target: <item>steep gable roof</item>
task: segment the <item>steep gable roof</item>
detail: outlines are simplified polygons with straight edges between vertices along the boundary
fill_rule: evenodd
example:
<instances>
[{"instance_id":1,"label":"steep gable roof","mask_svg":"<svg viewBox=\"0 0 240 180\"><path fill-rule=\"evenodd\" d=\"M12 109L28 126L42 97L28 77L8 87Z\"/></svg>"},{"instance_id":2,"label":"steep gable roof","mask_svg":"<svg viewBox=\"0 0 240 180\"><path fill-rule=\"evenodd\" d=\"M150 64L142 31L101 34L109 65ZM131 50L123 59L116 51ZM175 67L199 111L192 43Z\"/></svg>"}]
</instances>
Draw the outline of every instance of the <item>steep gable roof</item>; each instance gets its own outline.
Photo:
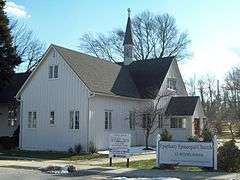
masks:
<instances>
[{"instance_id":1,"label":"steep gable roof","mask_svg":"<svg viewBox=\"0 0 240 180\"><path fill-rule=\"evenodd\" d=\"M198 96L175 96L177 97L172 97L168 105L166 112L165 112L167 116L189 116L193 115L199 98Z\"/></svg>"},{"instance_id":2,"label":"steep gable roof","mask_svg":"<svg viewBox=\"0 0 240 180\"><path fill-rule=\"evenodd\" d=\"M84 54L78 52L54 45L55 49L60 53L69 65L91 91L101 93L112 95L117 95L129 97L140 98L138 91L134 82L132 79L127 67L121 66L117 64L107 61L102 60L95 57Z\"/></svg>"},{"instance_id":3,"label":"steep gable roof","mask_svg":"<svg viewBox=\"0 0 240 180\"><path fill-rule=\"evenodd\" d=\"M156 97L159 90L166 75L171 64L175 57L164 58L160 59L151 59L139 61L135 61L127 66L122 65L102 60L98 58L77 52L69 49L54 45L54 47L63 57L69 65L91 91L101 93L112 95L116 95L130 97L146 99L152 99Z\"/></svg>"},{"instance_id":4,"label":"steep gable roof","mask_svg":"<svg viewBox=\"0 0 240 180\"><path fill-rule=\"evenodd\" d=\"M174 59L174 57L167 57L169 58L155 59L151 59L140 61L135 61L129 65L129 70L133 79L142 98L151 98L151 99L156 97L163 82L166 76L171 64Z\"/></svg>"},{"instance_id":5,"label":"steep gable roof","mask_svg":"<svg viewBox=\"0 0 240 180\"><path fill-rule=\"evenodd\" d=\"M17 73L13 75L11 79L12 79L9 85L1 89L0 90L0 103L9 103L14 101L15 100L15 96L29 75L31 73Z\"/></svg>"},{"instance_id":6,"label":"steep gable roof","mask_svg":"<svg viewBox=\"0 0 240 180\"><path fill-rule=\"evenodd\" d=\"M44 56L38 65L26 81L18 92L17 94L18 98L21 92L30 80L44 60L46 59L47 55L51 48L53 48L57 51L76 74L86 86L89 90L96 93L109 95L116 96L120 96L143 99L154 99L159 91L163 81L167 73L170 66L174 59L174 57L165 58L161 59L153 59L137 61L132 62L130 65L124 65L120 63L114 63L107 61L88 55L79 52L55 45L51 45L46 52Z\"/></svg>"}]
</instances>

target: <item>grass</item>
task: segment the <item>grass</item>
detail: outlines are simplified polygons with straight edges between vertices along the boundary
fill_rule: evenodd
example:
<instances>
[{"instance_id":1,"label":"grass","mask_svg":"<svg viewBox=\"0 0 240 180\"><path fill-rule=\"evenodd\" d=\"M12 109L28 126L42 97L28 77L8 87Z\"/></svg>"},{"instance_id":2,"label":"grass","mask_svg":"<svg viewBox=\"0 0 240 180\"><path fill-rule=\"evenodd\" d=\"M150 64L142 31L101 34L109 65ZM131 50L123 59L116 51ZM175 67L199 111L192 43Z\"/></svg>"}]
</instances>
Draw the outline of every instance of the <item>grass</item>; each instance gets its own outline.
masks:
<instances>
[{"instance_id":1,"label":"grass","mask_svg":"<svg viewBox=\"0 0 240 180\"><path fill-rule=\"evenodd\" d=\"M153 169L155 166L156 161L155 159L151 159L150 160L146 160L134 161L131 162L131 160L129 166L130 168L143 169ZM189 171L196 172L203 171L202 169L198 167L186 166L176 166L175 172L176 171ZM113 167L126 168L126 162L114 163L114 158L113 160ZM101 166L107 167L110 165L108 164L104 164Z\"/></svg>"},{"instance_id":2,"label":"grass","mask_svg":"<svg viewBox=\"0 0 240 180\"><path fill-rule=\"evenodd\" d=\"M89 160L93 159L106 158L107 156L108 155L98 154L90 154L86 153L76 154L70 154L62 152L58 152L42 151L32 151L14 150L0 150L0 156L4 158L4 156L16 157L25 158L35 158L39 160L64 160L68 161L85 160Z\"/></svg>"}]
</instances>

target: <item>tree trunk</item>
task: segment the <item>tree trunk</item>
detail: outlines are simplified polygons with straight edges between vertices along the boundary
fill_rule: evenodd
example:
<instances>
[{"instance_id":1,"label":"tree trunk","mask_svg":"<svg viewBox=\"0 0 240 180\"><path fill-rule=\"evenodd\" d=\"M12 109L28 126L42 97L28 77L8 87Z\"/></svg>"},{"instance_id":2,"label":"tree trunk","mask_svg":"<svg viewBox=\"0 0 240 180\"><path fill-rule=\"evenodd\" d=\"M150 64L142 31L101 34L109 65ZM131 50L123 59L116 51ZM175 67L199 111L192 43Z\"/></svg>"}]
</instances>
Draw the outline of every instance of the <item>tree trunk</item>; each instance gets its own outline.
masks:
<instances>
[{"instance_id":1,"label":"tree trunk","mask_svg":"<svg viewBox=\"0 0 240 180\"><path fill-rule=\"evenodd\" d=\"M149 133L147 131L145 138L145 149L148 150L149 148L148 143L149 137Z\"/></svg>"},{"instance_id":2,"label":"tree trunk","mask_svg":"<svg viewBox=\"0 0 240 180\"><path fill-rule=\"evenodd\" d=\"M234 139L234 135L232 127L232 123L229 123L229 128L231 135L233 141Z\"/></svg>"}]
</instances>

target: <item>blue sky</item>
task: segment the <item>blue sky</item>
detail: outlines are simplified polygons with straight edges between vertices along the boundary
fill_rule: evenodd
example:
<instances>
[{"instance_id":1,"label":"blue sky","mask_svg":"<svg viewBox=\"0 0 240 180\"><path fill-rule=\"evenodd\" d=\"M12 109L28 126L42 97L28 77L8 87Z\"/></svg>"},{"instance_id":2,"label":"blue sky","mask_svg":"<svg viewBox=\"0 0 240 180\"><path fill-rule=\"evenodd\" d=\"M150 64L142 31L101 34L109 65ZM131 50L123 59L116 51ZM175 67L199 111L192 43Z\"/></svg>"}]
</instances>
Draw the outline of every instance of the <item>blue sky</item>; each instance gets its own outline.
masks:
<instances>
[{"instance_id":1,"label":"blue sky","mask_svg":"<svg viewBox=\"0 0 240 180\"><path fill-rule=\"evenodd\" d=\"M187 79L195 75L199 77L210 74L221 80L231 67L240 63L240 25L239 21L240 17L239 9L240 5L240 1L236 0L210 0L206 1L200 0L125 0L118 1L108 0L103 0L99 1L95 0L41 0L37 1L29 0L8 0L8 15L16 17L19 21L28 25L34 32L37 37L48 45L53 43L76 50L79 43L79 37L86 32L108 32L116 28L122 27L125 28L127 15L127 8L131 8L132 16L146 10L148 10L156 14L167 13L173 15L176 19L177 25L181 31L188 31L191 42L190 49L193 54L191 58L180 63L180 68L185 79Z\"/></svg>"}]
</instances>

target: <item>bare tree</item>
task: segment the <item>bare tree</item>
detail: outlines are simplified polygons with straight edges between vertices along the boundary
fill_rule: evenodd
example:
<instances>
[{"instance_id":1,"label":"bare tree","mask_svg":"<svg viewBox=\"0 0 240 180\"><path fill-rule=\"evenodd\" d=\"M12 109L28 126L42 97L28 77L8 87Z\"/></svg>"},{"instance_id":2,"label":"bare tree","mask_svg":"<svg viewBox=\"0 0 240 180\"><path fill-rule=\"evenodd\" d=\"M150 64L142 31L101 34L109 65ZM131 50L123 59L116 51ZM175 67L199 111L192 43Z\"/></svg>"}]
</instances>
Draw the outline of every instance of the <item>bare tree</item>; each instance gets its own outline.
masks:
<instances>
[{"instance_id":1,"label":"bare tree","mask_svg":"<svg viewBox=\"0 0 240 180\"><path fill-rule=\"evenodd\" d=\"M145 140L145 148L146 150L149 149L149 138L159 127L159 121L160 119L165 117L166 106L163 106L162 103L163 100L173 95L173 92L166 92L166 93L162 95L158 95L155 100L145 104L144 106L140 108L135 110L135 119L137 127L142 128L144 132Z\"/></svg>"},{"instance_id":2,"label":"bare tree","mask_svg":"<svg viewBox=\"0 0 240 180\"><path fill-rule=\"evenodd\" d=\"M195 96L197 92L196 93L197 84L197 80L195 74L194 76L190 78L187 82L185 82L187 90L189 95L194 96Z\"/></svg>"},{"instance_id":3,"label":"bare tree","mask_svg":"<svg viewBox=\"0 0 240 180\"><path fill-rule=\"evenodd\" d=\"M222 122L224 114L223 115L222 105L223 101L222 97L222 93L220 93L219 83L220 82L215 80L214 76L212 76L208 74L205 77L201 77L201 79L196 80L196 78L191 78L186 84L188 88L191 95L199 95L201 100L202 106L205 114L208 119L208 125L219 133L221 133L222 129Z\"/></svg>"},{"instance_id":4,"label":"bare tree","mask_svg":"<svg viewBox=\"0 0 240 180\"><path fill-rule=\"evenodd\" d=\"M234 138L234 130L237 129L240 131L239 127L240 121L240 68L237 67L228 73L228 74L225 79L224 95L225 103L225 109L226 117L225 115L226 121L228 122L230 133L231 131L232 138Z\"/></svg>"},{"instance_id":5,"label":"bare tree","mask_svg":"<svg viewBox=\"0 0 240 180\"><path fill-rule=\"evenodd\" d=\"M17 54L20 56L25 67L25 71L31 71L37 64L40 60L42 56L45 49L45 48L44 44L34 37L33 32L30 30L24 25L20 25L17 20L12 20L11 23L10 27L13 38L13 43L17 48Z\"/></svg>"},{"instance_id":6,"label":"bare tree","mask_svg":"<svg viewBox=\"0 0 240 180\"><path fill-rule=\"evenodd\" d=\"M190 41L186 32L179 32L176 26L175 18L168 14L158 15L153 14L148 11L144 11L136 16L132 19L132 27L134 46L134 56L135 60L142 60L154 58L159 58L172 56L176 56L177 59L180 60L190 55L188 48ZM93 35L88 33L83 35L80 39L80 43L79 48L87 53L91 54L100 58L112 61L119 61L123 56L123 47L124 31L121 29L110 32L106 35L102 34Z\"/></svg>"}]
</instances>

